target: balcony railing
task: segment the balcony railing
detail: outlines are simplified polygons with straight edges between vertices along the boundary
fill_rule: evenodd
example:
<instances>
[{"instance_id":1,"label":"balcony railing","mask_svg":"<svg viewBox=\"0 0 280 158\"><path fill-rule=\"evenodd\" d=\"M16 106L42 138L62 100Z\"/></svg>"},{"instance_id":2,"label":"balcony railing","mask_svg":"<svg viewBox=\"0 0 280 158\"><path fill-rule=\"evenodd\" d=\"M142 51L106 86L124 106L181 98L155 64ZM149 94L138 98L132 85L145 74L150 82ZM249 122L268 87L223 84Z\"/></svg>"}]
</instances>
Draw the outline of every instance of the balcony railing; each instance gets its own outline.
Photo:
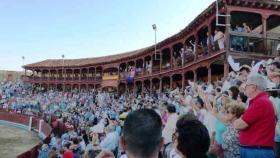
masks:
<instances>
[{"instance_id":1,"label":"balcony railing","mask_svg":"<svg viewBox=\"0 0 280 158\"><path fill-rule=\"evenodd\" d=\"M143 70L145 69L142 68L136 68L136 76L142 76L144 74Z\"/></svg>"},{"instance_id":2,"label":"balcony railing","mask_svg":"<svg viewBox=\"0 0 280 158\"><path fill-rule=\"evenodd\" d=\"M267 37L266 43L267 45L267 51L268 55L277 56L279 56L280 54L280 34L278 33L279 34L273 33L275 34L269 34L268 32Z\"/></svg>"},{"instance_id":3,"label":"balcony railing","mask_svg":"<svg viewBox=\"0 0 280 158\"><path fill-rule=\"evenodd\" d=\"M274 35L267 34L267 38L264 38L262 34L248 33L234 32L230 32L230 50L235 52L244 53L250 53L264 55L275 56L278 54L277 49L277 47L280 43L280 38L279 40L280 34L272 34Z\"/></svg>"},{"instance_id":4,"label":"balcony railing","mask_svg":"<svg viewBox=\"0 0 280 158\"><path fill-rule=\"evenodd\" d=\"M100 76L96 76L95 80L97 81L101 81L102 79L102 77Z\"/></svg>"},{"instance_id":5,"label":"balcony railing","mask_svg":"<svg viewBox=\"0 0 280 158\"><path fill-rule=\"evenodd\" d=\"M153 65L152 71L153 73L157 73L160 72L160 66L158 65L154 66Z\"/></svg>"},{"instance_id":6,"label":"balcony railing","mask_svg":"<svg viewBox=\"0 0 280 158\"><path fill-rule=\"evenodd\" d=\"M193 62L194 62L195 58L194 54L190 53L189 53L184 56L184 60L182 65L182 59L178 58L176 64L174 58L173 59L173 65L171 65L171 60L166 60L162 62L162 66L160 70L160 65L154 65L151 72L147 69L143 68L137 69L136 73L136 77L142 77L151 75L155 73L158 73L171 70L176 70L177 68L181 68L184 66L188 65ZM84 76L84 75L81 77L78 75L65 74L65 77L52 77L54 76L46 77L47 76L40 77L34 76L36 77L30 76L32 77L25 77L24 81L31 82L48 81L56 83L77 82L83 83L84 82L89 82L87 83L95 82L99 82L103 80L101 75L99 74L98 74L94 76L90 75L91 76ZM117 78L120 80L126 80L127 76L127 72L120 72L120 74L119 75L115 75L115 78ZM211 54L208 53L198 57L198 60L203 60L204 57L210 57L208 56L222 51L212 51ZM275 40L270 42L273 44L269 44L274 46L280 42Z\"/></svg>"}]
</instances>

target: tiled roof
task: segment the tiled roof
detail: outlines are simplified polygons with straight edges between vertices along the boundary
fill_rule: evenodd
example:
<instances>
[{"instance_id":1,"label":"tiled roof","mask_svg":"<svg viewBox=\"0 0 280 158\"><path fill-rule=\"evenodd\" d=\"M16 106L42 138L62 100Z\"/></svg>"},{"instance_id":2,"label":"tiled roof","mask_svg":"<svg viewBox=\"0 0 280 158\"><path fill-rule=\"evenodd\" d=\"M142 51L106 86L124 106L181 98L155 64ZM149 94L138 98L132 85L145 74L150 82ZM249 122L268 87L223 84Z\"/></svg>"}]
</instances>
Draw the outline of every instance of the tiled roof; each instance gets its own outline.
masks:
<instances>
[{"instance_id":1,"label":"tiled roof","mask_svg":"<svg viewBox=\"0 0 280 158\"><path fill-rule=\"evenodd\" d=\"M34 68L38 67L42 68L55 67L63 67L61 66L68 67L82 66L91 65L96 65L114 61L119 60L123 58L128 58L140 53L151 47L146 47L148 48L145 48L137 50L119 54L114 55L110 55L101 57L90 58L72 59L49 59L34 63L22 66L25 68Z\"/></svg>"}]
</instances>

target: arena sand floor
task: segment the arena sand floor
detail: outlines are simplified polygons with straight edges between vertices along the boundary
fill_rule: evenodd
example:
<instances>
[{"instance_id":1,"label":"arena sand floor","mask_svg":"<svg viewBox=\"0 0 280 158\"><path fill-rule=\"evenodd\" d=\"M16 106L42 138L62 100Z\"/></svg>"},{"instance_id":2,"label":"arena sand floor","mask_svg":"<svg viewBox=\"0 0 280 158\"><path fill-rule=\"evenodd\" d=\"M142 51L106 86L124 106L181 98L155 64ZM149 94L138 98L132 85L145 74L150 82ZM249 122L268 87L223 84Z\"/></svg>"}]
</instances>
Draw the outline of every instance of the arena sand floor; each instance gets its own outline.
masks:
<instances>
[{"instance_id":1,"label":"arena sand floor","mask_svg":"<svg viewBox=\"0 0 280 158\"><path fill-rule=\"evenodd\" d=\"M0 125L0 157L3 158L16 158L17 156L18 155L30 149L40 142L40 140L36 133L27 131L23 129L18 128L9 126L6 126Z\"/></svg>"}]
</instances>

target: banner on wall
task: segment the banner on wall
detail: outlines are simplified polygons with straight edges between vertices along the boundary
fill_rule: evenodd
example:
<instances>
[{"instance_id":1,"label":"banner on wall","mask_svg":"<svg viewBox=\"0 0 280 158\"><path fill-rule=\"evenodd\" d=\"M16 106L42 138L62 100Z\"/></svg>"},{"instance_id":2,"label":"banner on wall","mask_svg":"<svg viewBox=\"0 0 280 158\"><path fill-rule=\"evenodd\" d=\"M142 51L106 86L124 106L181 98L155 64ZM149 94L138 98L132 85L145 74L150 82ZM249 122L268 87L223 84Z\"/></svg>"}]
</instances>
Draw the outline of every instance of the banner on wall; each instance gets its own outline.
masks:
<instances>
[{"instance_id":1,"label":"banner on wall","mask_svg":"<svg viewBox=\"0 0 280 158\"><path fill-rule=\"evenodd\" d=\"M133 83L136 71L136 70L135 66L131 66L128 71L127 79L127 83Z\"/></svg>"},{"instance_id":2,"label":"banner on wall","mask_svg":"<svg viewBox=\"0 0 280 158\"><path fill-rule=\"evenodd\" d=\"M109 76L104 76L103 75L102 80L118 80L119 78L119 76L117 75L110 75L112 76L107 75Z\"/></svg>"}]
</instances>

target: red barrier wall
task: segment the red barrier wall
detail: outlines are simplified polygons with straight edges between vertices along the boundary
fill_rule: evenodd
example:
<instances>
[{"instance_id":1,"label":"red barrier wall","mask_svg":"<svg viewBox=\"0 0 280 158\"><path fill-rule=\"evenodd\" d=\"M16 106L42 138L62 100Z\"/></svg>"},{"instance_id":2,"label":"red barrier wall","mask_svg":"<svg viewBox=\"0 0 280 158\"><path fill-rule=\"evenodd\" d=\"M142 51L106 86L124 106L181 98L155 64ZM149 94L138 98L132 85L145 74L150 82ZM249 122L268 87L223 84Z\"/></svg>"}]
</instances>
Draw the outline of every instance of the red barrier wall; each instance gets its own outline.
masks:
<instances>
[{"instance_id":1,"label":"red barrier wall","mask_svg":"<svg viewBox=\"0 0 280 158\"><path fill-rule=\"evenodd\" d=\"M1 109L0 112L0 120L3 120L16 123L22 124L28 126L29 124L29 116L21 114L17 114ZM40 143L38 144L29 150L17 156L19 158L37 158L38 156L38 149L40 149L42 144ZM52 129L50 125L48 123L44 122L43 121L42 128L42 134L43 132L46 137L43 141L45 143L49 143L50 141L50 137ZM32 124L32 128L39 129L39 124L40 118L35 116L33 118Z\"/></svg>"}]
</instances>

